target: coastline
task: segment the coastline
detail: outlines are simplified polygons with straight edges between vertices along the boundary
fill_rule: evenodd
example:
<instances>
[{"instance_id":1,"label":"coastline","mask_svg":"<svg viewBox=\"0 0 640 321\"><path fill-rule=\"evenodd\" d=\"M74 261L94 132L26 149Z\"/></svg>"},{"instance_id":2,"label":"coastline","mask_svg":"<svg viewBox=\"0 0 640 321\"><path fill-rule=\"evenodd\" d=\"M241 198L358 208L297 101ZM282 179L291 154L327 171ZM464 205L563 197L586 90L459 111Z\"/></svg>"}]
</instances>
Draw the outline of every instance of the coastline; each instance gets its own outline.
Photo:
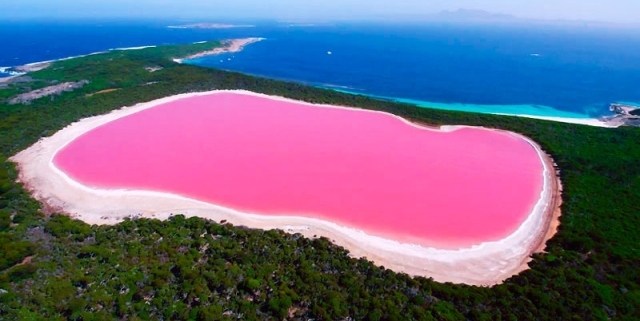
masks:
<instances>
[{"instance_id":1,"label":"coastline","mask_svg":"<svg viewBox=\"0 0 640 321\"><path fill-rule=\"evenodd\" d=\"M403 98L391 97L365 94L353 91L341 89L336 89L337 86L317 86L320 88L331 90L342 93L367 97L399 103L407 104L422 108L450 111L485 114L536 119L581 125L608 128L616 128L621 126L622 124L618 122L609 121L606 116L598 118L578 117L579 115L550 116L515 113L493 112L488 109L491 105L477 105L480 109L461 108L458 106L468 106L465 104L449 103L442 103L426 102L418 100ZM547 108L553 109L551 106Z\"/></svg>"},{"instance_id":2,"label":"coastline","mask_svg":"<svg viewBox=\"0 0 640 321\"><path fill-rule=\"evenodd\" d=\"M507 116L529 118L543 120L559 122L572 124L592 126L596 127L609 128L617 128L621 126L620 124L604 121L600 119L596 118L567 118L563 117L541 116L518 114L515 115L495 113L494 115L498 115Z\"/></svg>"},{"instance_id":3,"label":"coastline","mask_svg":"<svg viewBox=\"0 0 640 321\"><path fill-rule=\"evenodd\" d=\"M129 216L165 219L175 213L206 218L216 221L226 220L232 224L264 229L280 229L292 233L300 233L307 237L326 236L335 243L348 249L352 256L366 258L395 271L415 275L433 277L436 281L484 285L495 285L526 269L530 254L542 251L547 240L554 235L558 223L560 195L560 185L551 160L536 143L522 135L506 132L526 140L537 151L544 168L544 186L540 198L529 216L515 232L502 240L483 243L469 248L454 250L445 250L414 244L407 244L366 234L365 232L318 219L292 216L266 216L241 212L173 194L147 191L119 190L100 190L87 187L71 179L53 164L53 158L57 152L77 137L107 122L165 103L183 98L227 92L250 95L325 108L340 108L355 109L350 107L311 104L280 97L276 97L244 91L211 91L198 93L182 94L115 110L107 114L83 119L66 127L52 136L44 138L11 158L20 168L19 179L31 193L49 209L67 213L90 224L115 224ZM359 111L381 113L395 117L412 126L427 130L442 131L454 131L468 126L444 126L437 128L418 125L398 116L383 112L358 109Z\"/></svg>"},{"instance_id":4,"label":"coastline","mask_svg":"<svg viewBox=\"0 0 640 321\"><path fill-rule=\"evenodd\" d=\"M174 58L173 61L177 63L182 64L186 60L199 58L208 56L217 55L225 53L234 53L242 51L245 47L249 45L266 39L264 38L253 37L251 38L246 38L232 39L226 40L222 42L222 47L218 47L210 50L201 52L184 57L180 58Z\"/></svg>"},{"instance_id":5,"label":"coastline","mask_svg":"<svg viewBox=\"0 0 640 321\"><path fill-rule=\"evenodd\" d=\"M450 110L477 113L485 113L495 115L529 118L550 121L607 128L617 128L624 125L624 122L615 119L614 115L597 118L584 118L556 116L531 115L527 114L486 112L466 110L451 109L436 107L427 104L423 105L412 101L411 99L397 98L374 95L370 95L324 86L317 86L317 87L344 93L362 96L408 104L423 108L428 108L440 110ZM18 77L26 75L30 72L38 71L46 68L55 62L79 58L116 51L139 50L158 47L155 45L148 45L144 46L115 48L81 55L73 56L57 59L35 62L13 67L1 67L6 68L14 69L17 74L4 77L0 77L0 84L8 83ZM227 53L234 53L241 52L247 46L254 43L265 40L265 38L253 37L245 38L230 39L222 41L223 46L184 57L171 59L176 63L183 64L186 60ZM207 41L194 42L197 43L203 43Z\"/></svg>"},{"instance_id":6,"label":"coastline","mask_svg":"<svg viewBox=\"0 0 640 321\"><path fill-rule=\"evenodd\" d=\"M63 61L95 55L107 53L113 51L119 51L140 50L150 48L154 48L158 46L152 45L146 46L113 48L102 51L93 52L91 53L49 60L33 62L21 65L10 67L1 67L7 69L14 69L16 74L5 77L0 77L0 83L9 81L10 79L28 74L30 72L35 72L49 67L53 62Z\"/></svg>"}]
</instances>

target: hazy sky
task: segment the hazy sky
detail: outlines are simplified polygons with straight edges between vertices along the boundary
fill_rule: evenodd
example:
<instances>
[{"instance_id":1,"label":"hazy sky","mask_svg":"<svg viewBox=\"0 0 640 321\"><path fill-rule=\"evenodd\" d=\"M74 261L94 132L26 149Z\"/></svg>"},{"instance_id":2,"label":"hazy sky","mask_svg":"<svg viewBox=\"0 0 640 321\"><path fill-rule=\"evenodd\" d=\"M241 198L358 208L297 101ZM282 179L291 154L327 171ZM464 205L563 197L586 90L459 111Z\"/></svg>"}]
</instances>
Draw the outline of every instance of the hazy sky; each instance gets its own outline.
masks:
<instances>
[{"instance_id":1,"label":"hazy sky","mask_svg":"<svg viewBox=\"0 0 640 321\"><path fill-rule=\"evenodd\" d=\"M81 0L0 0L0 18L49 17L145 17L149 18L164 17L170 18L219 19L247 19L264 18L282 20L309 21L361 19L417 19L421 16L445 10L468 9L477 9L529 18L607 21L616 21L626 23L636 23L640 16L640 0L390 0L228 0L224 1L208 0L113 0L103 1Z\"/></svg>"}]
</instances>

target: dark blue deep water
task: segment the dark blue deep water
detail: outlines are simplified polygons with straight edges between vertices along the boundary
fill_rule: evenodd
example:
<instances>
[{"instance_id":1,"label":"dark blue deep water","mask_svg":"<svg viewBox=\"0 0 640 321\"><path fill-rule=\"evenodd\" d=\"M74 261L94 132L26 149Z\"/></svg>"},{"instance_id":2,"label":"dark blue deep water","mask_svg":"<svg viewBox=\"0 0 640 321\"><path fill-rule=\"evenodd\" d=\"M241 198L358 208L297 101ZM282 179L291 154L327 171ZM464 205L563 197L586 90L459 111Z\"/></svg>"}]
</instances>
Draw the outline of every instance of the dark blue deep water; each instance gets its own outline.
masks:
<instances>
[{"instance_id":1,"label":"dark blue deep water","mask_svg":"<svg viewBox=\"0 0 640 321\"><path fill-rule=\"evenodd\" d=\"M0 22L0 66L10 66L89 53L111 48L188 42L235 37L266 37L264 41L249 46L243 52L193 60L189 63L304 83L341 90L388 98L441 108L499 113L575 117L587 117L607 114L609 104L616 102L640 102L640 32L636 30L570 26L482 25L458 25L439 23L400 26L354 24L303 26L257 22L256 27L221 30L170 29L165 27L176 22Z\"/></svg>"}]
</instances>

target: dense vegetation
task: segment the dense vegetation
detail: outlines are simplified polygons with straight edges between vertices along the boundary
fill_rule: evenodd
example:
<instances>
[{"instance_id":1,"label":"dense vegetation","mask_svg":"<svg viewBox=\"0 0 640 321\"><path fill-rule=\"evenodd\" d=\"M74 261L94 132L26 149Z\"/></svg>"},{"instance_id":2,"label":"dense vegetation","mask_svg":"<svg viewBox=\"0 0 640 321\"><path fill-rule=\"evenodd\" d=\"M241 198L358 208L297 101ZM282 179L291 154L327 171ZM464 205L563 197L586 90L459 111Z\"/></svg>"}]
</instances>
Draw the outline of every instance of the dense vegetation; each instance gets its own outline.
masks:
<instances>
[{"instance_id":1,"label":"dense vegetation","mask_svg":"<svg viewBox=\"0 0 640 321\"><path fill-rule=\"evenodd\" d=\"M188 54L214 44L204 44L115 52L58 62L47 69L29 74L31 81L13 83L0 88L0 320L141 320L145 319L238 320L268 319L320 320L639 320L640 312L640 192L640 130L636 128L606 129L508 117L431 110L239 74L172 63L171 57ZM413 278L378 267L365 260L350 258L345 250L324 239L311 240L277 231L252 230L178 215L167 221L133 219L114 226L90 226L40 207L16 182L17 170L6 158L80 118L104 113L115 108L178 93L216 89L245 89L315 102L341 104L388 111L422 123L480 125L518 131L536 140L558 163L565 189L561 230L548 244L548 254L534 256L531 269L498 286L487 288L437 283L425 278ZM80 90L33 101L30 105L7 105L8 99L18 93L65 81L77 81L85 79L91 82ZM144 67L163 68L152 72Z\"/></svg>"}]
</instances>

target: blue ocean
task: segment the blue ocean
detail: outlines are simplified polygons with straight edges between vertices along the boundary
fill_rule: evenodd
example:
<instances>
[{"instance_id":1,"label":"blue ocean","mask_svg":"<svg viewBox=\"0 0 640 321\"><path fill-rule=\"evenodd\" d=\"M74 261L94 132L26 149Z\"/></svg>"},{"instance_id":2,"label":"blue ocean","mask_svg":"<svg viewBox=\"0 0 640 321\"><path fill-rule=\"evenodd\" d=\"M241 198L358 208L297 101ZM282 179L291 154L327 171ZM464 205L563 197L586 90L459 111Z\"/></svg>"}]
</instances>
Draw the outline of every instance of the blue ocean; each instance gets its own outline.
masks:
<instances>
[{"instance_id":1,"label":"blue ocean","mask_svg":"<svg viewBox=\"0 0 640 321\"><path fill-rule=\"evenodd\" d=\"M492 113L585 118L609 114L609 104L619 102L640 103L640 32L631 29L572 25L483 24L431 23L399 25L385 24L348 24L302 25L267 22L254 22L254 27L226 29L177 29L166 27L187 22L73 21L42 22L34 21L0 22L0 66L15 66L31 62L62 58L115 48L192 42L205 40L246 37L265 37L264 41L250 45L243 52L191 60L187 63L297 82L327 88L416 104L425 107Z\"/></svg>"}]
</instances>

